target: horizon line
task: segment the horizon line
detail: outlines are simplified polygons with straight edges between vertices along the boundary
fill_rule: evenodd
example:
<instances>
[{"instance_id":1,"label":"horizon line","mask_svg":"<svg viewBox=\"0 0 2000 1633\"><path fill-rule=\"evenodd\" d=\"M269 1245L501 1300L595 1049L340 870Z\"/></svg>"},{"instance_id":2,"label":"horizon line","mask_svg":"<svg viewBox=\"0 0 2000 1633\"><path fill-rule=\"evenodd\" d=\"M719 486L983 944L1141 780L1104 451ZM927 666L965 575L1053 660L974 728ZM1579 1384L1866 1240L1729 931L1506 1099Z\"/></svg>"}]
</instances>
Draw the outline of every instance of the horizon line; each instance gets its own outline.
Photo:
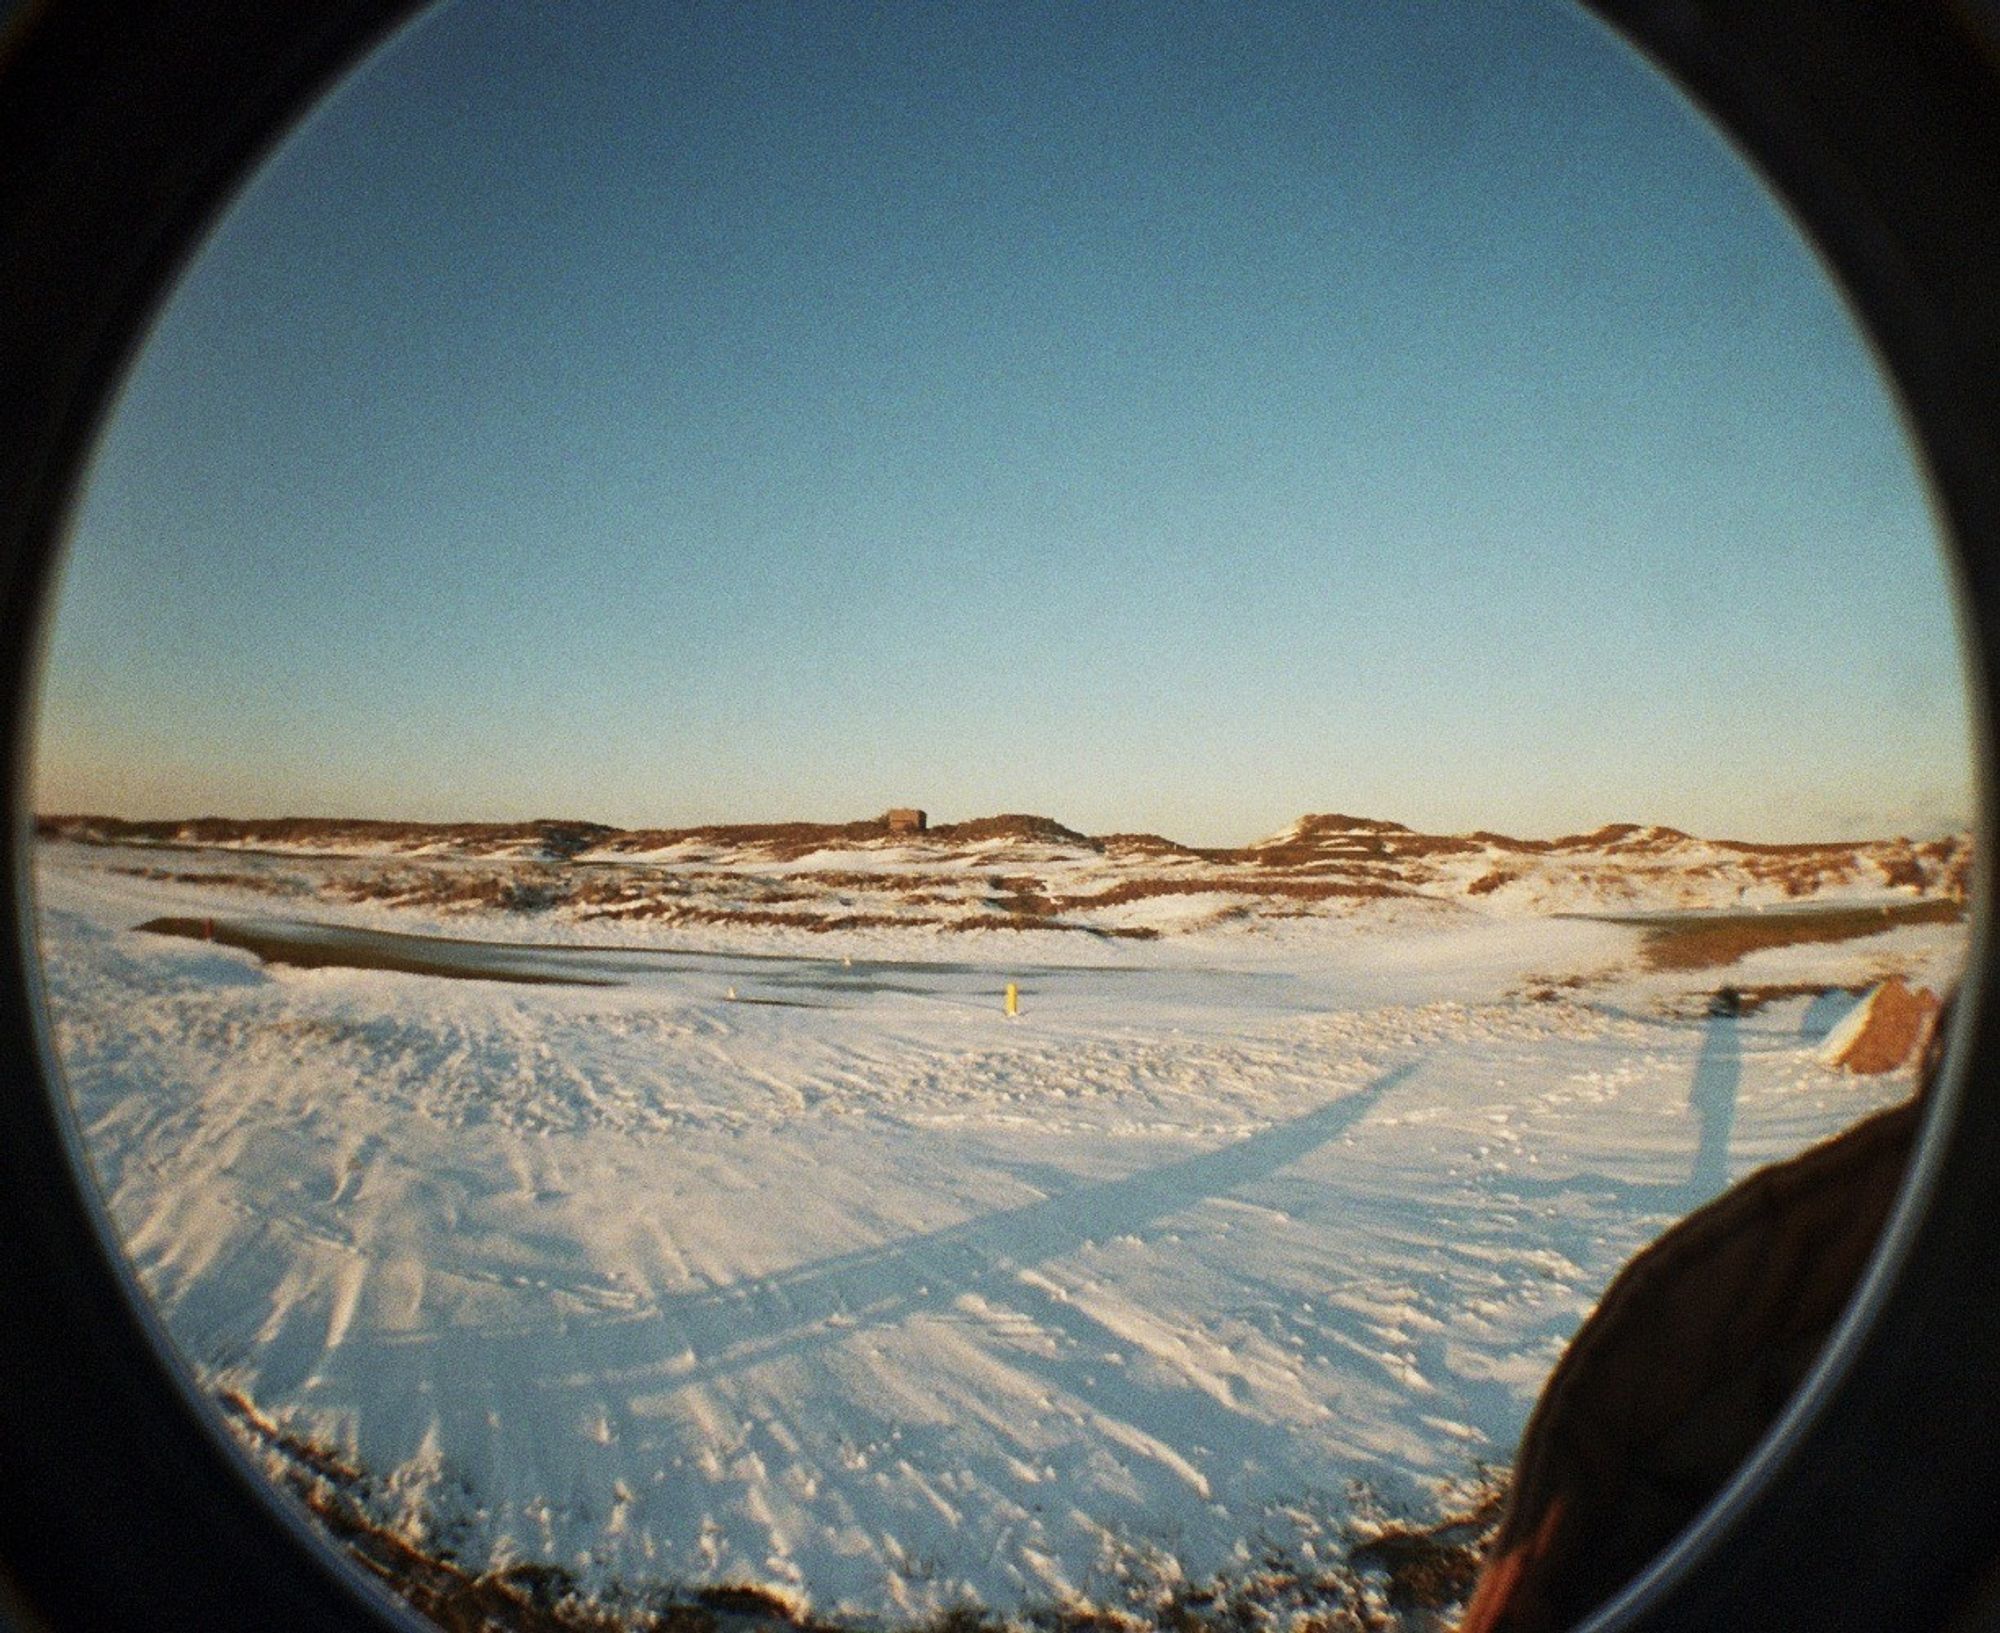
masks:
<instances>
[{"instance_id":1,"label":"horizon line","mask_svg":"<svg viewBox=\"0 0 2000 1633\"><path fill-rule=\"evenodd\" d=\"M1306 811L1238 845L1192 844L1149 829L1109 828L1095 834L1038 812L1002 811L937 823L923 807L924 827L903 832L903 836L1009 821L1047 824L1080 838L1099 841L1119 837L1152 838L1192 851L1243 850L1266 844L1288 830L1310 822L1344 824L1338 831L1400 833L1429 838L1481 839L1550 844L1634 833L1652 833L1723 845L1808 846L1973 839L1979 824L1961 820L1931 834L1883 833L1796 840L1767 840L1700 834L1668 824L1615 820L1549 834L1513 834L1481 826L1451 833L1426 831L1398 821L1335 811ZM527 829L545 826L575 826L602 830L606 835L689 834L718 830L824 829L833 832L869 827L888 829L887 813L844 819L789 818L622 825L580 817L544 816L525 818L424 818L290 813L272 816L236 816L217 813L171 817L126 817L103 811L36 811L30 813L32 824L105 822L138 828L180 828L207 823L250 825L315 824L430 829Z\"/></svg>"}]
</instances>

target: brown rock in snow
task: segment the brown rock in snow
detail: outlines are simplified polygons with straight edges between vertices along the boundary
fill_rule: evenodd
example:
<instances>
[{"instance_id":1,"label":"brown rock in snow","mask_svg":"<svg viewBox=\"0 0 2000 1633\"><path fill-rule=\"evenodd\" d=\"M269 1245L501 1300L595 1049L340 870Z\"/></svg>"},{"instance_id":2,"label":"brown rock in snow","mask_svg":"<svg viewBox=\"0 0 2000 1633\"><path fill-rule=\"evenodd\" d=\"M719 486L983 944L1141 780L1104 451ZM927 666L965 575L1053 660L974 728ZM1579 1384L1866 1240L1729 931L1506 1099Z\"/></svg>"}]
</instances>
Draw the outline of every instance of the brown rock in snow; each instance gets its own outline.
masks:
<instances>
[{"instance_id":1,"label":"brown rock in snow","mask_svg":"<svg viewBox=\"0 0 2000 1633\"><path fill-rule=\"evenodd\" d=\"M1893 1071L1908 1062L1924 1047L1936 1025L1941 1006L1938 997L1926 988L1912 990L1903 980L1893 977L1876 988L1853 1014L1829 1035L1822 1053L1827 1063L1860 1074L1874 1075Z\"/></svg>"}]
</instances>

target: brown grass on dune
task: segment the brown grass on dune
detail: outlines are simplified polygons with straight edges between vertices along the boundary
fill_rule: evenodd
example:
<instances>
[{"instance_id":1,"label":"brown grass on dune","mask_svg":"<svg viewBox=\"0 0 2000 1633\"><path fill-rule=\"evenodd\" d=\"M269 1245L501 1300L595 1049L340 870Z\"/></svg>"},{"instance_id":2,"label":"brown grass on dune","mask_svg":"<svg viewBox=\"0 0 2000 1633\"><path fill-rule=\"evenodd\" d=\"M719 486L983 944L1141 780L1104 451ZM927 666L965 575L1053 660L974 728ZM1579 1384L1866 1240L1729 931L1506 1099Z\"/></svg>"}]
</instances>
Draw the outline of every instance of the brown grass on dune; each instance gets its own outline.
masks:
<instances>
[{"instance_id":1,"label":"brown grass on dune","mask_svg":"<svg viewBox=\"0 0 2000 1633\"><path fill-rule=\"evenodd\" d=\"M1559 838L1555 843L1557 848L1589 849L1593 848L1656 851L1672 848L1691 839L1691 835L1671 827L1620 822L1605 825L1590 833Z\"/></svg>"},{"instance_id":2,"label":"brown grass on dune","mask_svg":"<svg viewBox=\"0 0 2000 1633\"><path fill-rule=\"evenodd\" d=\"M986 905L1004 912L1034 917L1047 917L1059 911L1056 901L1047 894L1043 882L1034 876L1001 875L987 877L987 893L983 898Z\"/></svg>"},{"instance_id":3,"label":"brown grass on dune","mask_svg":"<svg viewBox=\"0 0 2000 1633\"><path fill-rule=\"evenodd\" d=\"M1463 836L1410 834L1396 836L1386 842L1383 854L1397 860L1469 854L1485 848L1477 842Z\"/></svg>"},{"instance_id":4,"label":"brown grass on dune","mask_svg":"<svg viewBox=\"0 0 2000 1633\"><path fill-rule=\"evenodd\" d=\"M1017 932L1029 930L1045 930L1085 934L1105 938L1132 940L1154 940L1160 937L1159 929L1146 926L1096 926L1055 919L1040 919L987 913L937 921L940 928L955 932L1002 930Z\"/></svg>"},{"instance_id":5,"label":"brown grass on dune","mask_svg":"<svg viewBox=\"0 0 2000 1633\"><path fill-rule=\"evenodd\" d=\"M306 887L298 880L267 874L226 871L176 870L154 867L119 867L108 870L116 874L154 881L200 886L244 889L266 894L302 894Z\"/></svg>"},{"instance_id":6,"label":"brown grass on dune","mask_svg":"<svg viewBox=\"0 0 2000 1633\"><path fill-rule=\"evenodd\" d=\"M1189 878L1157 875L1122 881L1099 892L1057 897L1058 908L1064 912L1105 908L1166 896L1208 894L1226 894L1302 900L1377 899L1418 896L1417 892L1372 880L1314 878L1268 878L1239 874Z\"/></svg>"},{"instance_id":7,"label":"brown grass on dune","mask_svg":"<svg viewBox=\"0 0 2000 1633\"><path fill-rule=\"evenodd\" d=\"M1407 825L1390 820L1361 817L1337 813L1310 813L1300 818L1293 828L1298 834L1329 833L1343 836L1361 834L1402 835L1414 832Z\"/></svg>"},{"instance_id":8,"label":"brown grass on dune","mask_svg":"<svg viewBox=\"0 0 2000 1633\"><path fill-rule=\"evenodd\" d=\"M366 874L328 879L318 887L321 897L352 902L377 902L396 907L421 907L467 912L485 908L516 912L535 912L547 909L570 895L566 878L541 864L524 864L519 867L472 873L464 870L435 871L418 866L404 866Z\"/></svg>"},{"instance_id":9,"label":"brown grass on dune","mask_svg":"<svg viewBox=\"0 0 2000 1633\"><path fill-rule=\"evenodd\" d=\"M1188 845L1151 832L1117 832L1097 837L1107 854L1122 855L1145 855L1182 857L1192 860L1235 863L1243 860L1244 850L1236 847L1204 847Z\"/></svg>"},{"instance_id":10,"label":"brown grass on dune","mask_svg":"<svg viewBox=\"0 0 2000 1633\"><path fill-rule=\"evenodd\" d=\"M1170 896L1238 896L1268 917L1282 904L1415 898L1477 899L1544 870L1514 856L1548 858L1549 882L1596 893L1602 903L1709 897L1747 879L1796 901L1881 880L1939 905L1890 922L1942 922L1961 916L1973 858L1970 838L1772 844L1692 841L1678 830L1621 823L1545 842L1480 831L1466 836L1425 835L1400 824L1338 815L1308 816L1273 842L1231 849L1194 847L1142 832L1092 838L1049 818L1013 813L895 834L879 819L849 823L784 822L623 831L581 821L431 824L318 818L149 820L52 816L36 818L38 834L89 844L131 843L196 853L209 846L300 862L280 879L233 871L127 869L149 879L457 914L481 910L830 930L871 927L1096 929L1060 920ZM1700 968L1730 963L1758 947L1847 939L1884 926L1745 915L1690 924L1648 923L1645 957L1654 968ZM1095 888L1014 871L1056 860L991 842L1050 847L1060 857L1105 856L1118 865ZM881 874L841 862L839 847L875 852L887 844L909 847L913 863ZM295 845L317 844L338 858L308 871ZM1434 860L1464 856L1472 862L1462 877L1439 870ZM775 869L825 850L828 866ZM680 858L646 854L681 845Z\"/></svg>"},{"instance_id":11,"label":"brown grass on dune","mask_svg":"<svg viewBox=\"0 0 2000 1633\"><path fill-rule=\"evenodd\" d=\"M824 934L874 928L915 928L956 932L993 929L1016 931L1038 929L1130 939L1154 940L1159 932L1148 927L1100 927L1023 914L984 913L954 916L897 912L847 911L824 914L744 905L701 905L682 898L641 898L603 905L576 915L582 920L655 920L666 924L732 927L774 927ZM939 906L954 906L958 898L937 898Z\"/></svg>"},{"instance_id":12,"label":"brown grass on dune","mask_svg":"<svg viewBox=\"0 0 2000 1633\"><path fill-rule=\"evenodd\" d=\"M1831 841L1803 842L1763 842L1728 839L1718 839L1710 841L1716 848L1746 855L1788 858L1826 856L1850 853L1856 848L1853 842Z\"/></svg>"},{"instance_id":13,"label":"brown grass on dune","mask_svg":"<svg viewBox=\"0 0 2000 1633\"><path fill-rule=\"evenodd\" d=\"M1421 836L1405 830L1392 833L1339 833L1328 836L1303 835L1286 841L1245 848L1230 860L1262 868L1294 869L1327 863L1362 864L1372 862L1393 862L1475 852L1483 848L1478 842L1456 836Z\"/></svg>"},{"instance_id":14,"label":"brown grass on dune","mask_svg":"<svg viewBox=\"0 0 2000 1633\"><path fill-rule=\"evenodd\" d=\"M1020 839L1100 852L1104 849L1102 842L1050 818L1021 813L1006 813L990 817L932 826L922 837L927 840L944 844L973 843L994 839Z\"/></svg>"},{"instance_id":15,"label":"brown grass on dune","mask_svg":"<svg viewBox=\"0 0 2000 1633\"><path fill-rule=\"evenodd\" d=\"M1101 852L1103 843L1048 817L1017 813L1008 813L955 823L939 824L918 832L895 831L879 818L845 823L788 822L702 825L687 828L632 830L610 834L597 848L610 853L632 853L694 845L757 850L775 859L793 860L819 850L838 846L894 844L935 848L998 839L1019 839Z\"/></svg>"},{"instance_id":16,"label":"brown grass on dune","mask_svg":"<svg viewBox=\"0 0 2000 1633\"><path fill-rule=\"evenodd\" d=\"M883 925L933 925L960 930L980 927L1078 929L1092 927L1057 923L1056 915L1103 909L1166 896L1210 894L1307 901L1383 899L1417 894L1391 881L1373 877L1269 877L1252 874L1152 875L1122 881L1098 891L1055 895L1034 875L998 874L960 880L950 876L832 872L799 877L820 886L888 896L907 906L984 906L989 912L959 917L916 916L858 910L830 913L767 911L777 903L814 900L813 895L748 874L713 875L638 883L597 876L564 898L583 917L640 917L704 923L769 924L817 930ZM969 887L960 895L939 885Z\"/></svg>"},{"instance_id":17,"label":"brown grass on dune","mask_svg":"<svg viewBox=\"0 0 2000 1633\"><path fill-rule=\"evenodd\" d=\"M609 906L576 915L582 919L658 919L667 923L778 927L827 932L890 926L904 926L923 922L902 914L871 912L847 912L827 914L746 906L738 907L696 905L683 899L641 899L626 904Z\"/></svg>"},{"instance_id":18,"label":"brown grass on dune","mask_svg":"<svg viewBox=\"0 0 2000 1633\"><path fill-rule=\"evenodd\" d=\"M840 824L789 822L702 825L686 828L615 831L593 848L603 853L630 854L688 846L707 846L728 849L756 849L776 860L794 860L822 849L882 842L891 837L891 830L879 818Z\"/></svg>"},{"instance_id":19,"label":"brown grass on dune","mask_svg":"<svg viewBox=\"0 0 2000 1633\"><path fill-rule=\"evenodd\" d=\"M788 876L792 880L826 889L867 890L887 893L936 889L940 884L955 882L952 875L936 873L899 873L825 869L800 870Z\"/></svg>"},{"instance_id":20,"label":"brown grass on dune","mask_svg":"<svg viewBox=\"0 0 2000 1633\"><path fill-rule=\"evenodd\" d=\"M1526 854L1546 854L1555 849L1557 841L1518 838L1487 830L1475 830L1465 838L1489 849Z\"/></svg>"},{"instance_id":21,"label":"brown grass on dune","mask_svg":"<svg viewBox=\"0 0 2000 1633\"><path fill-rule=\"evenodd\" d=\"M1200 871L1126 878L1099 890L1056 895L1039 875L1020 873L880 873L835 869L776 876L741 869L686 871L564 866L560 863L522 861L495 866L435 865L417 857L368 866L343 865L314 881L246 872L129 868L118 871L174 883L229 886L271 894L314 894L325 900L459 913L487 910L532 914L561 908L581 918L637 918L699 923L760 924L817 930L899 925L1089 928L1055 922L1059 914L1100 910L1161 897L1204 894L1245 896L1269 902L1384 899L1417 895L1382 865L1347 865L1336 876ZM985 914L954 917L867 909L869 898L907 908L985 908ZM850 901L828 901L829 892L847 893Z\"/></svg>"},{"instance_id":22,"label":"brown grass on dune","mask_svg":"<svg viewBox=\"0 0 2000 1633\"><path fill-rule=\"evenodd\" d=\"M549 819L512 823L428 823L356 818L253 818L127 819L80 815L41 815L34 820L37 836L76 842L296 854L298 848L401 851L413 864L435 849L454 859L535 857L554 865L607 866L662 850L721 861L795 862L823 851L908 846L945 864L985 860L974 848L999 839L1130 861L1147 857L1249 872L1354 874L1368 869L1410 886L1433 880L1424 862L1455 856L1542 856L1572 864L1601 852L1608 866L1630 873L1651 866L1691 878L1717 876L1716 860L1797 899L1863 880L1962 898L1968 893L1973 849L1967 834L1928 840L1774 842L1696 840L1678 829L1619 822L1550 840L1519 839L1485 829L1458 836L1419 833L1402 824L1339 814L1307 815L1280 838L1240 847L1192 847L1153 833L1118 832L1095 838L1045 816L1005 812L910 833L891 830L881 818L841 823L790 821L622 830L591 822ZM815 884L851 889L919 888L915 879L879 880L837 866L807 877ZM418 905L447 902L427 889L411 899ZM1496 859L1485 878L1509 869Z\"/></svg>"},{"instance_id":23,"label":"brown grass on dune","mask_svg":"<svg viewBox=\"0 0 2000 1633\"><path fill-rule=\"evenodd\" d=\"M538 819L526 822L422 822L387 819L303 817L255 818L126 819L83 815L38 816L34 825L38 836L101 843L179 844L246 848L334 844L409 845L443 842L473 855L534 845L557 857L568 856L617 831L603 824L564 819Z\"/></svg>"},{"instance_id":24,"label":"brown grass on dune","mask_svg":"<svg viewBox=\"0 0 2000 1633\"><path fill-rule=\"evenodd\" d=\"M1794 898L1876 873L1888 886L1962 897L1968 892L1973 850L1968 836L1949 836L1916 844L1906 840L1859 843L1819 842L1782 844L1716 840L1716 847L1738 858L1751 876L1779 883Z\"/></svg>"}]
</instances>

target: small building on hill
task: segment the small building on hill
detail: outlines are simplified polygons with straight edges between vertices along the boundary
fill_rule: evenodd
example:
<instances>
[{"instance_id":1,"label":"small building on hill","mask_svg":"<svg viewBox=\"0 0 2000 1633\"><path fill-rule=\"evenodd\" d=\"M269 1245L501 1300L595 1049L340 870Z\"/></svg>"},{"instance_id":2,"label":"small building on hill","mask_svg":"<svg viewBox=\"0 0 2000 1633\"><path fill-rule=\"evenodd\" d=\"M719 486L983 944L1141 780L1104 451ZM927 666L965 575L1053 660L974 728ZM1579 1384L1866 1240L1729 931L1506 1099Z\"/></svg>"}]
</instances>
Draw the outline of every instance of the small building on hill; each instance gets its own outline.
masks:
<instances>
[{"instance_id":1,"label":"small building on hill","mask_svg":"<svg viewBox=\"0 0 2000 1633\"><path fill-rule=\"evenodd\" d=\"M883 813L881 820L892 833L923 832L927 827L927 814L924 810L915 808L891 808Z\"/></svg>"}]
</instances>

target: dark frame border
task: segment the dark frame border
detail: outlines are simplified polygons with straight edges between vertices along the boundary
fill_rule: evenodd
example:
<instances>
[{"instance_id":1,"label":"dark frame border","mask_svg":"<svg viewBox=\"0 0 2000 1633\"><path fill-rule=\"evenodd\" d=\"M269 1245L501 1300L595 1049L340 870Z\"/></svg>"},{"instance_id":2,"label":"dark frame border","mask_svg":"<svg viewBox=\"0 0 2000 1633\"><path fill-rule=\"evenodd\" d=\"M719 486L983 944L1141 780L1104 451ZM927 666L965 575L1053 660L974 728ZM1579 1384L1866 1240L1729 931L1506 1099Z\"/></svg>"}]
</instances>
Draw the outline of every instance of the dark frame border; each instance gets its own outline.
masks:
<instances>
[{"instance_id":1,"label":"dark frame border","mask_svg":"<svg viewBox=\"0 0 2000 1633\"><path fill-rule=\"evenodd\" d=\"M127 361L175 271L256 158L348 65L414 11L417 0L203 0L125 7L102 0L25 0L0 32L0 607L0 759L17 828L39 608L76 479ZM2000 619L2000 12L1985 0L1588 0L1596 11L1668 70L1789 200L1875 340L1927 462L1960 588L1969 688L1979 714L1982 858L1993 856L1992 718ZM67 1628L335 1629L409 1622L218 1444L213 1426L167 1366L104 1245L43 1076L18 833L0 880L0 1623ZM1961 1006L1957 1055L1883 1260L1819 1381L1713 1513L1592 1625L1634 1633L1727 1629L2000 1627L1993 1591L2000 1554L2000 1293L1985 1256L2000 1239L2000 1017L1976 985ZM1990 870L1978 877L1976 972L1989 972Z\"/></svg>"},{"instance_id":2,"label":"dark frame border","mask_svg":"<svg viewBox=\"0 0 2000 1633\"><path fill-rule=\"evenodd\" d=\"M416 1624L328 1548L308 1540L303 1521L219 1443L214 1427L155 1347L155 1335L104 1248L55 1103L43 1083L24 865L24 740L39 670L35 631L74 485L124 370L174 275L260 154L362 53L414 10L414 0L166 0L27 0L0 35L0 608L0 745L10 831L0 893L0 1621L58 1629L334 1630Z\"/></svg>"},{"instance_id":3,"label":"dark frame border","mask_svg":"<svg viewBox=\"0 0 2000 1633\"><path fill-rule=\"evenodd\" d=\"M1967 684L1980 754L1973 956L1947 1073L1886 1241L1841 1334L1776 1433L1708 1515L1591 1625L1626 1633L1732 1629L2000 1627L2000 1465L2000 1289L1987 1258L2000 1240L2000 1019L1992 1002L1995 706L2000 652L2000 9L1979 0L1874 5L1862 0L1588 0L1594 9L1654 58L1740 147L1801 221L1876 348L1925 465L1957 585Z\"/></svg>"}]
</instances>

